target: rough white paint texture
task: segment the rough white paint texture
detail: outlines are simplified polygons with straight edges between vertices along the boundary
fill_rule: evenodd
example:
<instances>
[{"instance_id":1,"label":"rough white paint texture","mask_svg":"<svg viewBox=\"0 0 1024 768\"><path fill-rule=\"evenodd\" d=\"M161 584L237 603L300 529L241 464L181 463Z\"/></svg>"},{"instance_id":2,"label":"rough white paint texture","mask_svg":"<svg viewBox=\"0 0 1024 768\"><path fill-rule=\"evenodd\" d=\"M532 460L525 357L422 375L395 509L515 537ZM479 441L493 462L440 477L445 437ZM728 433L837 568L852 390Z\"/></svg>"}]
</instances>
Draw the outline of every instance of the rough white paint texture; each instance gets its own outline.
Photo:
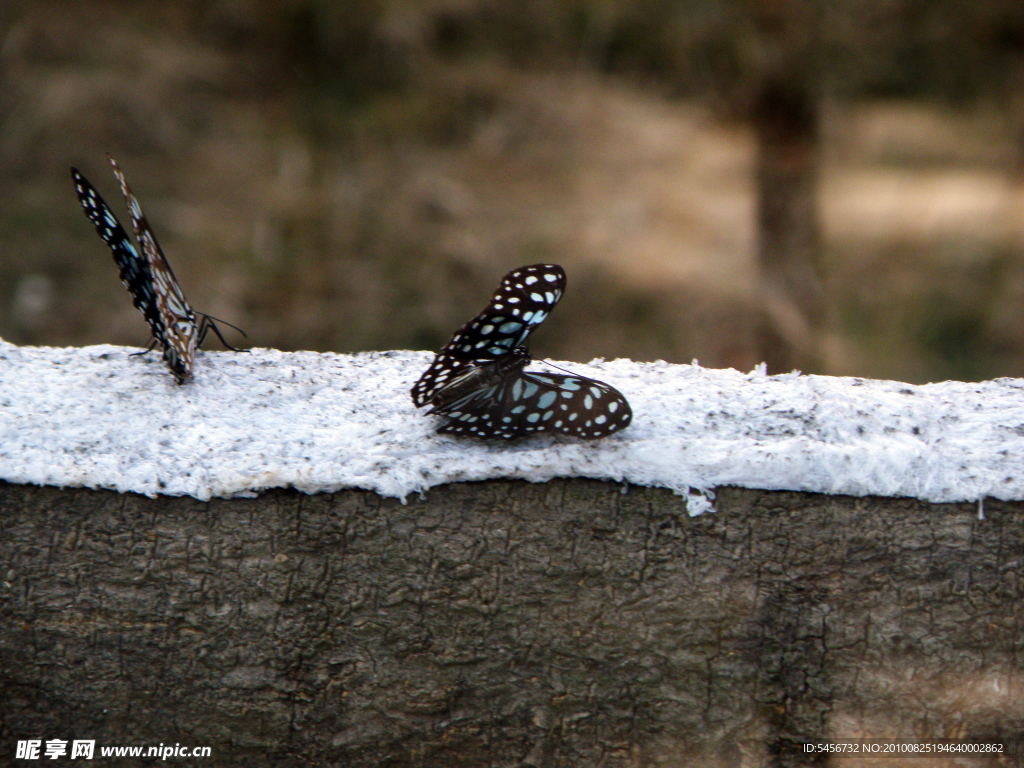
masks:
<instances>
[{"instance_id":1,"label":"rough white paint texture","mask_svg":"<svg viewBox=\"0 0 1024 768\"><path fill-rule=\"evenodd\" d=\"M106 345L81 348L19 347L0 341L0 478L9 482L113 489L150 495L243 496L279 486L311 493L358 487L401 498L443 483L512 477L537 482L559 477L584 477L667 488L688 495L691 514L709 510L714 487L725 485L855 495L910 496L933 502L1024 498L1024 380L1004 379L979 383L948 382L918 386L895 382L791 374L779 376L624 360L558 364L570 371L606 381L627 395L635 414L632 426L598 442L546 434L509 442L485 442L435 434L436 419L413 407L408 390L432 359L431 353L402 351L345 355L255 349L248 353L201 352L193 383L177 386L157 354L129 358L134 349Z\"/></svg>"}]
</instances>

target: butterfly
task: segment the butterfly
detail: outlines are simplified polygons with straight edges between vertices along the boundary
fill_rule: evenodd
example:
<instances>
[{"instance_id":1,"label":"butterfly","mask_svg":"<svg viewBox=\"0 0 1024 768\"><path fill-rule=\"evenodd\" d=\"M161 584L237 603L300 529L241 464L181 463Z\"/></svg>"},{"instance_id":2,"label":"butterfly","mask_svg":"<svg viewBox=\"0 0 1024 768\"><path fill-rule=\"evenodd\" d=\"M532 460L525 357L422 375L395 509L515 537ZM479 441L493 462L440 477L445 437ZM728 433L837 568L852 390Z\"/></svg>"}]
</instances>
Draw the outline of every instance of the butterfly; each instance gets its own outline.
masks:
<instances>
[{"instance_id":1,"label":"butterfly","mask_svg":"<svg viewBox=\"0 0 1024 768\"><path fill-rule=\"evenodd\" d=\"M168 368L180 385L192 378L195 353L211 328L227 349L239 351L227 344L212 317L194 311L188 303L139 205L116 161L108 154L108 158L124 194L142 256L134 246L115 215L96 190L75 167L70 170L81 206L103 241L112 249L114 259L120 270L120 278L132 297L134 306L140 310L151 328L153 339L144 354L159 345Z\"/></svg>"},{"instance_id":2,"label":"butterfly","mask_svg":"<svg viewBox=\"0 0 1024 768\"><path fill-rule=\"evenodd\" d=\"M487 307L478 316L458 329L410 391L416 407L432 406L428 412L447 418L439 432L483 438L511 439L538 432L558 432L586 439L602 438L628 426L633 415L624 395L605 383L580 376L543 373L524 370L533 358L523 344L531 332L546 318L565 292L567 275L559 265L537 264L518 268L505 276Z\"/></svg>"}]
</instances>

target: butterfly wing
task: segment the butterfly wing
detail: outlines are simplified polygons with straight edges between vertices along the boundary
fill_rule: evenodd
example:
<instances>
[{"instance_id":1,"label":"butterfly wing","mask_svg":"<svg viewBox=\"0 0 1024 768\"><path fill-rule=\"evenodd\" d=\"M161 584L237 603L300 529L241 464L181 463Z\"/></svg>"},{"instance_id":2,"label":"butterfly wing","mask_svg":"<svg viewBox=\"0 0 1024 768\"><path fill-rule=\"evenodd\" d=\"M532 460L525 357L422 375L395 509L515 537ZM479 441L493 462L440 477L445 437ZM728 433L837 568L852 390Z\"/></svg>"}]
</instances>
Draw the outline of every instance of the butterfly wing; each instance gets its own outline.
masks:
<instances>
[{"instance_id":1,"label":"butterfly wing","mask_svg":"<svg viewBox=\"0 0 1024 768\"><path fill-rule=\"evenodd\" d=\"M122 189L133 223L134 230L150 272L152 288L156 298L155 304L163 327L164 337L164 357L170 369L181 384L191 376L199 331L195 313L187 302L139 204L115 160L107 155Z\"/></svg>"},{"instance_id":2,"label":"butterfly wing","mask_svg":"<svg viewBox=\"0 0 1024 768\"><path fill-rule=\"evenodd\" d=\"M71 173L76 187L77 195L86 215L93 224L102 240L109 246L120 271L120 278L132 297L134 306L140 310L151 328L154 339L162 346L166 346L163 320L158 304L148 263L141 257L117 218L94 187L73 167Z\"/></svg>"},{"instance_id":3,"label":"butterfly wing","mask_svg":"<svg viewBox=\"0 0 1024 768\"><path fill-rule=\"evenodd\" d=\"M461 327L412 388L412 397L417 408L429 403L436 393L454 379L465 374L469 368L502 358L521 345L536 326L543 322L565 292L566 278L564 270L559 265L535 264L514 270L505 276L487 307L475 318Z\"/></svg>"},{"instance_id":4,"label":"butterfly wing","mask_svg":"<svg viewBox=\"0 0 1024 768\"><path fill-rule=\"evenodd\" d=\"M426 404L445 386L470 373L474 367L471 360L461 360L448 354L442 350L435 357L430 366L422 375L411 390L413 402L418 408Z\"/></svg>"},{"instance_id":5,"label":"butterfly wing","mask_svg":"<svg viewBox=\"0 0 1024 768\"><path fill-rule=\"evenodd\" d=\"M538 432L557 432L585 439L602 438L628 426L632 417L631 408L623 395L614 388L602 382L579 376L520 371L509 378L474 391L443 407L436 407L430 412L440 414L449 420L437 431L483 438L510 439Z\"/></svg>"}]
</instances>

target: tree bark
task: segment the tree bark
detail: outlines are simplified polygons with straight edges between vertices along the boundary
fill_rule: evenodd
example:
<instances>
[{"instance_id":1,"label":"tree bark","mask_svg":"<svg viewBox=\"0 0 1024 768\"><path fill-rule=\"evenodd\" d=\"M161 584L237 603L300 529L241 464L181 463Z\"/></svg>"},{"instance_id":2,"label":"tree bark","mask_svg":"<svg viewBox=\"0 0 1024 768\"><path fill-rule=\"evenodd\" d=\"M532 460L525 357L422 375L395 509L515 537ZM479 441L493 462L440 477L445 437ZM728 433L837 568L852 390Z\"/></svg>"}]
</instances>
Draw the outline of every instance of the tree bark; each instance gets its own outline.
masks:
<instances>
[{"instance_id":1,"label":"tree bark","mask_svg":"<svg viewBox=\"0 0 1024 768\"><path fill-rule=\"evenodd\" d=\"M404 505L360 490L313 496L281 490L252 499L147 498L100 491L0 484L0 763L12 759L17 739L93 739L99 744L212 746L206 766L702 766L824 765L802 745L870 735L903 739L949 737L1016 744L1024 724L1021 696L1023 504L987 501L983 520L975 504L934 505L912 500L719 489L715 513L689 519L683 499L667 491L574 479L537 484L508 480L438 487ZM955 765L1021 764L962 760Z\"/></svg>"}]
</instances>

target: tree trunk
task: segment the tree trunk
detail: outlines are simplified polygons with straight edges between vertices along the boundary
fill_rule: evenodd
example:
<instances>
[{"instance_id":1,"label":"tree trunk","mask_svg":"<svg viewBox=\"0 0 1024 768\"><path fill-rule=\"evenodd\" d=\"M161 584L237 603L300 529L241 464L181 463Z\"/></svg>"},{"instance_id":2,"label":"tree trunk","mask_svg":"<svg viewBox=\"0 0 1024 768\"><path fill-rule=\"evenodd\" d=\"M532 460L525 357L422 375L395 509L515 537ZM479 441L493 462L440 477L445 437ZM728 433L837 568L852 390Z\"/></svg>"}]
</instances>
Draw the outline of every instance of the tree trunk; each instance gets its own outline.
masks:
<instances>
[{"instance_id":1,"label":"tree trunk","mask_svg":"<svg viewBox=\"0 0 1024 768\"><path fill-rule=\"evenodd\" d=\"M761 335L761 348L770 373L787 372L794 369L815 372L820 366L818 346L823 313L819 263L820 235L817 207L819 109L815 97L799 82L770 79L763 85L755 110L754 123L758 141L757 170L758 209L757 214L760 287L764 320Z\"/></svg>"},{"instance_id":2,"label":"tree trunk","mask_svg":"<svg viewBox=\"0 0 1024 768\"><path fill-rule=\"evenodd\" d=\"M807 0L746 0L755 25L760 56L751 116L757 141L757 240L762 318L759 331L761 352L770 373L820 370L820 340L823 312L820 260L821 237L817 201L820 113L818 42L821 6Z\"/></svg>"}]
</instances>

